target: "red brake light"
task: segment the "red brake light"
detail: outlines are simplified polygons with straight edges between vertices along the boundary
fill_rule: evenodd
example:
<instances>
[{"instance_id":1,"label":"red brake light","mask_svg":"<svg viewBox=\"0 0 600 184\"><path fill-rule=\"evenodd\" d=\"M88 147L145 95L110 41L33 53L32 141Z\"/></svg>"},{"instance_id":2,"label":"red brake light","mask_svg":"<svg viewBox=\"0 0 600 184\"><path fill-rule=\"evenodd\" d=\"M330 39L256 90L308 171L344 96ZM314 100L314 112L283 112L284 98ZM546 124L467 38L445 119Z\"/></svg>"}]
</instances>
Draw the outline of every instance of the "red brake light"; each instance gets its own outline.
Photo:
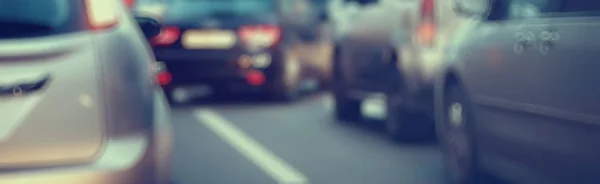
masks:
<instances>
[{"instance_id":1,"label":"red brake light","mask_svg":"<svg viewBox=\"0 0 600 184\"><path fill-rule=\"evenodd\" d=\"M175 27L164 27L158 35L151 39L151 43L154 45L170 45L174 43L179 39L181 32L179 28Z\"/></svg>"},{"instance_id":2,"label":"red brake light","mask_svg":"<svg viewBox=\"0 0 600 184\"><path fill-rule=\"evenodd\" d=\"M259 47L264 48L273 47L278 45L280 41L282 36L280 27L276 25L250 25L248 26L244 26L238 29L238 35L241 41L246 45L253 47Z\"/></svg>"},{"instance_id":3,"label":"red brake light","mask_svg":"<svg viewBox=\"0 0 600 184\"><path fill-rule=\"evenodd\" d=\"M435 12L435 1L433 0L424 0L422 1L421 18L434 18Z\"/></svg>"},{"instance_id":4,"label":"red brake light","mask_svg":"<svg viewBox=\"0 0 600 184\"><path fill-rule=\"evenodd\" d=\"M102 30L111 28L117 25L119 17L117 13L118 7L113 1L105 0L85 0L84 2L85 6L86 16L89 29L94 30Z\"/></svg>"},{"instance_id":5,"label":"red brake light","mask_svg":"<svg viewBox=\"0 0 600 184\"><path fill-rule=\"evenodd\" d=\"M135 5L136 0L123 0L124 4L129 8L133 8L134 3Z\"/></svg>"},{"instance_id":6,"label":"red brake light","mask_svg":"<svg viewBox=\"0 0 600 184\"><path fill-rule=\"evenodd\" d=\"M437 23L435 19L435 0L423 0L422 2L420 22L419 23L417 32L418 34L418 41L422 44L428 46L432 46L434 45L437 33Z\"/></svg>"},{"instance_id":7,"label":"red brake light","mask_svg":"<svg viewBox=\"0 0 600 184\"><path fill-rule=\"evenodd\" d=\"M259 71L251 71L246 74L246 79L249 84L255 86L259 86L264 84L266 79L263 73Z\"/></svg>"},{"instance_id":8,"label":"red brake light","mask_svg":"<svg viewBox=\"0 0 600 184\"><path fill-rule=\"evenodd\" d=\"M172 74L170 72L166 71L161 71L156 74L156 80L159 85L164 86L168 85L172 80Z\"/></svg>"}]
</instances>

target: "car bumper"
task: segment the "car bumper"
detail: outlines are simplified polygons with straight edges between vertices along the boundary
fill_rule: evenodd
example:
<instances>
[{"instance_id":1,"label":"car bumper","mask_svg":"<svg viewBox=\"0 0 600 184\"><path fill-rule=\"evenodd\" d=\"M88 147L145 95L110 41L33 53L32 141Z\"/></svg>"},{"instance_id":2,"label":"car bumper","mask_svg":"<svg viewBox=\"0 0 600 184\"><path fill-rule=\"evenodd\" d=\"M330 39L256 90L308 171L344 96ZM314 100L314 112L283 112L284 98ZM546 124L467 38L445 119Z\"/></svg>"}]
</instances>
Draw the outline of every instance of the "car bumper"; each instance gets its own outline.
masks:
<instances>
[{"instance_id":1,"label":"car bumper","mask_svg":"<svg viewBox=\"0 0 600 184\"><path fill-rule=\"evenodd\" d=\"M283 54L280 49L272 49L253 52L242 50L190 50L178 48L172 49L155 49L155 54L158 61L164 62L168 71L172 74L173 78L169 87L195 85L208 85L218 90L241 91L249 91L262 90L266 88L271 88L283 77L284 69ZM266 67L242 66L241 61L241 57L253 57L263 55L269 56L270 64ZM250 85L247 78L249 72L258 72L264 73L265 83L261 85Z\"/></svg>"},{"instance_id":2,"label":"car bumper","mask_svg":"<svg viewBox=\"0 0 600 184\"><path fill-rule=\"evenodd\" d=\"M125 136L118 138L106 141L106 146L95 162L89 164L83 165L65 167L29 170L0 171L0 183L5 184L53 183L70 184L170 184L170 172L171 146L172 136L170 124L157 129L154 136L150 136L142 134L138 135Z\"/></svg>"}]
</instances>

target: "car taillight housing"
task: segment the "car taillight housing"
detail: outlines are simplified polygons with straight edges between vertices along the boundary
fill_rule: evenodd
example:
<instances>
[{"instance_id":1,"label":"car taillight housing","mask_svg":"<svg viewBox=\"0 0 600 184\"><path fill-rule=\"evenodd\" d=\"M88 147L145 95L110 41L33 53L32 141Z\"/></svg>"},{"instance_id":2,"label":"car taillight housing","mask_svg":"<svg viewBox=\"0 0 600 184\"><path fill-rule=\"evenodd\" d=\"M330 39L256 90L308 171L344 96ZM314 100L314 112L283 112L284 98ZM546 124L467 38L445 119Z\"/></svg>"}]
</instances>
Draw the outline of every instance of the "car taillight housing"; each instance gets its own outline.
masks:
<instances>
[{"instance_id":1,"label":"car taillight housing","mask_svg":"<svg viewBox=\"0 0 600 184\"><path fill-rule=\"evenodd\" d=\"M276 25L250 25L246 26L243 26L238 29L238 36L244 45L250 47L267 48L271 48L277 46L281 40L282 36L282 32L280 27Z\"/></svg>"},{"instance_id":2,"label":"car taillight housing","mask_svg":"<svg viewBox=\"0 0 600 184\"><path fill-rule=\"evenodd\" d=\"M136 0L123 0L123 2L127 7L131 9L132 7L133 9L133 7L136 2Z\"/></svg>"},{"instance_id":3,"label":"car taillight housing","mask_svg":"<svg viewBox=\"0 0 600 184\"><path fill-rule=\"evenodd\" d=\"M166 27L161 30L159 34L151 39L151 44L157 46L163 46L170 45L176 42L179 38L181 34L181 30L177 27L170 26L172 27Z\"/></svg>"},{"instance_id":4,"label":"car taillight housing","mask_svg":"<svg viewBox=\"0 0 600 184\"><path fill-rule=\"evenodd\" d=\"M103 30L115 27L118 23L119 18L117 8L118 10L118 6L113 1L103 0L84 0L85 12L87 22L89 30Z\"/></svg>"},{"instance_id":5,"label":"car taillight housing","mask_svg":"<svg viewBox=\"0 0 600 184\"><path fill-rule=\"evenodd\" d=\"M419 43L425 46L430 46L430 47L434 46L436 38L437 32L437 24L435 12L435 0L423 0L422 3L419 24L417 28L417 34Z\"/></svg>"}]
</instances>

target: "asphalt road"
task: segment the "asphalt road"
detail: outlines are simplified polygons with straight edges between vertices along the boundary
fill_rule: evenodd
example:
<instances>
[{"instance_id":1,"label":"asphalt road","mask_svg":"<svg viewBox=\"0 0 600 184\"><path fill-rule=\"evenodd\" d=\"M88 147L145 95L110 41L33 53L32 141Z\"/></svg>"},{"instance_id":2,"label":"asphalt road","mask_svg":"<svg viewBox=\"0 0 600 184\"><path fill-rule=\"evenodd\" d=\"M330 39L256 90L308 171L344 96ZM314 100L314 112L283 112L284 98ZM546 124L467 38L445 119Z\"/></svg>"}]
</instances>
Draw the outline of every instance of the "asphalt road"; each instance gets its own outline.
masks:
<instances>
[{"instance_id":1,"label":"asphalt road","mask_svg":"<svg viewBox=\"0 0 600 184\"><path fill-rule=\"evenodd\" d=\"M174 179L177 184L358 184L437 184L444 183L443 171L440 154L434 143L406 144L394 143L386 138L376 120L366 121L360 124L337 123L331 116L332 107L330 94L320 93L306 98L294 103L240 102L204 102L199 105L174 108L173 112L175 137L174 168Z\"/></svg>"}]
</instances>

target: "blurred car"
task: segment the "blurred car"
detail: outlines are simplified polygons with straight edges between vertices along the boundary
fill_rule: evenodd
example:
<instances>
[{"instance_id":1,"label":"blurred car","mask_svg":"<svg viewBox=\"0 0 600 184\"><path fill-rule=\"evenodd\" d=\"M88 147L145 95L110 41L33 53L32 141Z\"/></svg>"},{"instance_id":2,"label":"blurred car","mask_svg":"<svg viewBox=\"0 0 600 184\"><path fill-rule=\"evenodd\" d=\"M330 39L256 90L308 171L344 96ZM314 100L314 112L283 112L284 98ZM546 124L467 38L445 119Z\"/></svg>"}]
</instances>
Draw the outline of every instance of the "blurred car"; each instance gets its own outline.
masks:
<instances>
[{"instance_id":1,"label":"blurred car","mask_svg":"<svg viewBox=\"0 0 600 184\"><path fill-rule=\"evenodd\" d=\"M600 29L600 1L580 0L555 0L539 1L535 0L503 1L463 0L457 2L456 11L479 20L469 28L462 39L449 50L443 69L435 88L438 136L453 181L457 183L471 183L482 178L483 173L490 173L512 183L577 184L600 183L600 147L597 142L600 138L600 98L600 90L597 86L596 78L600 64L597 59L600 40L596 35Z\"/></svg>"},{"instance_id":2,"label":"blurred car","mask_svg":"<svg viewBox=\"0 0 600 184\"><path fill-rule=\"evenodd\" d=\"M318 75L307 70L308 66L304 64L294 52L292 48L303 42L299 35L300 29L297 25L304 25L310 28L310 12L304 7L297 7L296 0L281 1L275 0L173 0L164 2L167 8L163 17L165 26L159 35L152 39L153 48L158 60L164 62L173 76L173 82L164 88L172 102L180 102L197 95L204 95L213 93L250 94L265 94L276 99L289 100L294 99L300 92L316 89L319 80ZM305 20L307 24L300 24Z\"/></svg>"},{"instance_id":3,"label":"blurred car","mask_svg":"<svg viewBox=\"0 0 600 184\"><path fill-rule=\"evenodd\" d=\"M337 27L333 64L333 73L335 105L335 116L340 122L353 121L361 118L361 103L374 98L379 100L386 112L385 127L391 138L398 140L420 140L428 137L433 130L433 121L414 121L415 117L427 115L433 119L433 92L434 76L438 73L440 63L449 39L453 37L464 18L456 15L452 10L449 1L423 0L343 0L342 2L332 3L331 12L337 11L339 15L332 15L333 24Z\"/></svg>"},{"instance_id":4,"label":"blurred car","mask_svg":"<svg viewBox=\"0 0 600 184\"><path fill-rule=\"evenodd\" d=\"M119 0L20 0L16 1L0 1L0 79L0 184L31 183L144 184L166 184L170 182L171 125L169 116L170 110L164 94L156 82L153 67L155 59L144 35L151 37L159 33L160 27L156 20L140 17L133 19Z\"/></svg>"}]
</instances>

